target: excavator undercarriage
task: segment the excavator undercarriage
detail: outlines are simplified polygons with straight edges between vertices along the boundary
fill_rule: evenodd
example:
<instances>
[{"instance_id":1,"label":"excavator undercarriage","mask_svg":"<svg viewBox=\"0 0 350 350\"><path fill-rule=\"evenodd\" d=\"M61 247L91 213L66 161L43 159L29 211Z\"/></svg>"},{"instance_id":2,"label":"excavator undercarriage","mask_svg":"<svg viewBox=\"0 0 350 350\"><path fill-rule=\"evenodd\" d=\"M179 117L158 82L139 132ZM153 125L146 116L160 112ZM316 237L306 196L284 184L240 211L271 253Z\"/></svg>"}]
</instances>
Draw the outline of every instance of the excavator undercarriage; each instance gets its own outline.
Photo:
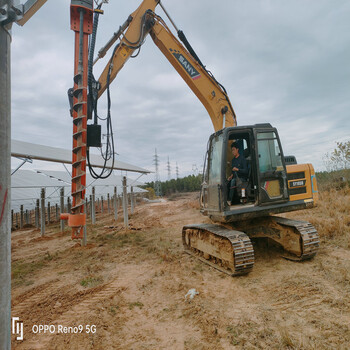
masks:
<instances>
[{"instance_id":1,"label":"excavator undercarriage","mask_svg":"<svg viewBox=\"0 0 350 350\"><path fill-rule=\"evenodd\" d=\"M229 274L233 276L238 275L247 274L252 270L254 263L254 252L252 244L249 238L245 233L214 224L200 224L196 225L183 226L182 237L184 248L187 253L191 254L208 264L221 271Z\"/></svg>"},{"instance_id":2,"label":"excavator undercarriage","mask_svg":"<svg viewBox=\"0 0 350 350\"><path fill-rule=\"evenodd\" d=\"M230 275L234 276L247 274L252 270L254 263L254 252L252 243L250 238L266 238L270 239L281 246L284 250L283 257L290 260L299 261L310 259L316 255L319 245L319 239L317 231L310 223L303 221L298 221L276 216L271 216L258 219L225 224L225 226L214 224L208 224L188 225L183 227L182 238L185 251L217 269Z\"/></svg>"}]
</instances>

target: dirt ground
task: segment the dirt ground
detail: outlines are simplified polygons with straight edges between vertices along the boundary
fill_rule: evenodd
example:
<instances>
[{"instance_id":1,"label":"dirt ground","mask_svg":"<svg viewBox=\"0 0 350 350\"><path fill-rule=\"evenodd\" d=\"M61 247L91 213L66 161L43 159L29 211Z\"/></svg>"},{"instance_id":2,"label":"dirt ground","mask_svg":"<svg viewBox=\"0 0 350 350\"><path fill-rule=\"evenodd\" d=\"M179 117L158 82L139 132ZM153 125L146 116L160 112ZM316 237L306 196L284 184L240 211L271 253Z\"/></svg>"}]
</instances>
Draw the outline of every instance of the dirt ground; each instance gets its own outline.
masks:
<instances>
[{"instance_id":1,"label":"dirt ground","mask_svg":"<svg viewBox=\"0 0 350 350\"><path fill-rule=\"evenodd\" d=\"M321 244L319 253L313 260L300 263L284 260L279 250L262 241L254 242L256 262L250 275L234 278L220 272L183 252L181 234L183 224L210 222L199 213L197 194L187 194L159 203L139 203L129 220L130 228L127 232L122 227L121 215L116 223L111 214L98 214L96 226L88 226L88 246L81 247L70 239L70 230L60 234L58 225L49 226L45 237L40 239L40 231L30 228L14 231L12 235L12 315L20 318L24 326L24 341L19 341L12 334L12 348L19 349L350 349L350 301L349 192L343 192L333 203L342 203L335 213L342 216L341 220L336 218L329 203L308 211L297 213L289 216L310 220L320 232ZM184 297L192 287L198 292L192 300ZM38 327L51 326L46 332ZM331 195L323 200L331 201Z\"/></svg>"}]
</instances>

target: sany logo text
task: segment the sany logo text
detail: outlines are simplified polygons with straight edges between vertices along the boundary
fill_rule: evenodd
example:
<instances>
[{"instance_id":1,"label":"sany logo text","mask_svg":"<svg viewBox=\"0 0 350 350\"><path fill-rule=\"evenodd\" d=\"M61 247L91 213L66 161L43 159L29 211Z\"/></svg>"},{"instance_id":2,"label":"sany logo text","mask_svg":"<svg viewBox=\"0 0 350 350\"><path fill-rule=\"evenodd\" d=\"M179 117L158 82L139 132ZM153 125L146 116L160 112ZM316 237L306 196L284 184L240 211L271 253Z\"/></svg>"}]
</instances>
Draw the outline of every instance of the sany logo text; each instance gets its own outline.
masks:
<instances>
[{"instance_id":1,"label":"sany logo text","mask_svg":"<svg viewBox=\"0 0 350 350\"><path fill-rule=\"evenodd\" d=\"M193 80L197 79L201 77L200 73L196 70L193 66L179 51L171 49L169 49L172 53L174 56L186 71L190 76Z\"/></svg>"}]
</instances>

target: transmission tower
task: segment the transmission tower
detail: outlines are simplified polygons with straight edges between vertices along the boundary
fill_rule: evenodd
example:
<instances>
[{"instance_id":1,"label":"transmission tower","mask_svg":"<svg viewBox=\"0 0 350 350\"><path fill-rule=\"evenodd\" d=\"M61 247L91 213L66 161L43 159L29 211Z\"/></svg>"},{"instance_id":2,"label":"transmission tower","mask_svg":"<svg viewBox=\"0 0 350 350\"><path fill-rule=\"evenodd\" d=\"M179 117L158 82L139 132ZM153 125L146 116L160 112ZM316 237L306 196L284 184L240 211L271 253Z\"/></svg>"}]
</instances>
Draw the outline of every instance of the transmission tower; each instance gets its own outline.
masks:
<instances>
[{"instance_id":1,"label":"transmission tower","mask_svg":"<svg viewBox=\"0 0 350 350\"><path fill-rule=\"evenodd\" d=\"M171 178L171 168L169 158L168 156L167 164L168 178L169 181Z\"/></svg>"},{"instance_id":2,"label":"transmission tower","mask_svg":"<svg viewBox=\"0 0 350 350\"><path fill-rule=\"evenodd\" d=\"M155 166L155 181L154 188L156 196L161 196L161 187L159 171L159 157L157 154L157 149L155 149L155 153L153 161Z\"/></svg>"}]
</instances>

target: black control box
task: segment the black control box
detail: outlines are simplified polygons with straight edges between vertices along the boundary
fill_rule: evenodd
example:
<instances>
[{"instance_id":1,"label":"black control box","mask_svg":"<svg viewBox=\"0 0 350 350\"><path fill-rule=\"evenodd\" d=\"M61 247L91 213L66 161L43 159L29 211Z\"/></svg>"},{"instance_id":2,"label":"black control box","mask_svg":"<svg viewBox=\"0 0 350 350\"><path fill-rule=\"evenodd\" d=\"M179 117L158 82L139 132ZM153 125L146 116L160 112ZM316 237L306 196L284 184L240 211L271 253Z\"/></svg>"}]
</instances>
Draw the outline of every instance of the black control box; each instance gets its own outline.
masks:
<instances>
[{"instance_id":1,"label":"black control box","mask_svg":"<svg viewBox=\"0 0 350 350\"><path fill-rule=\"evenodd\" d=\"M95 124L89 124L91 125L87 125L87 147L101 147L101 125Z\"/></svg>"}]
</instances>

